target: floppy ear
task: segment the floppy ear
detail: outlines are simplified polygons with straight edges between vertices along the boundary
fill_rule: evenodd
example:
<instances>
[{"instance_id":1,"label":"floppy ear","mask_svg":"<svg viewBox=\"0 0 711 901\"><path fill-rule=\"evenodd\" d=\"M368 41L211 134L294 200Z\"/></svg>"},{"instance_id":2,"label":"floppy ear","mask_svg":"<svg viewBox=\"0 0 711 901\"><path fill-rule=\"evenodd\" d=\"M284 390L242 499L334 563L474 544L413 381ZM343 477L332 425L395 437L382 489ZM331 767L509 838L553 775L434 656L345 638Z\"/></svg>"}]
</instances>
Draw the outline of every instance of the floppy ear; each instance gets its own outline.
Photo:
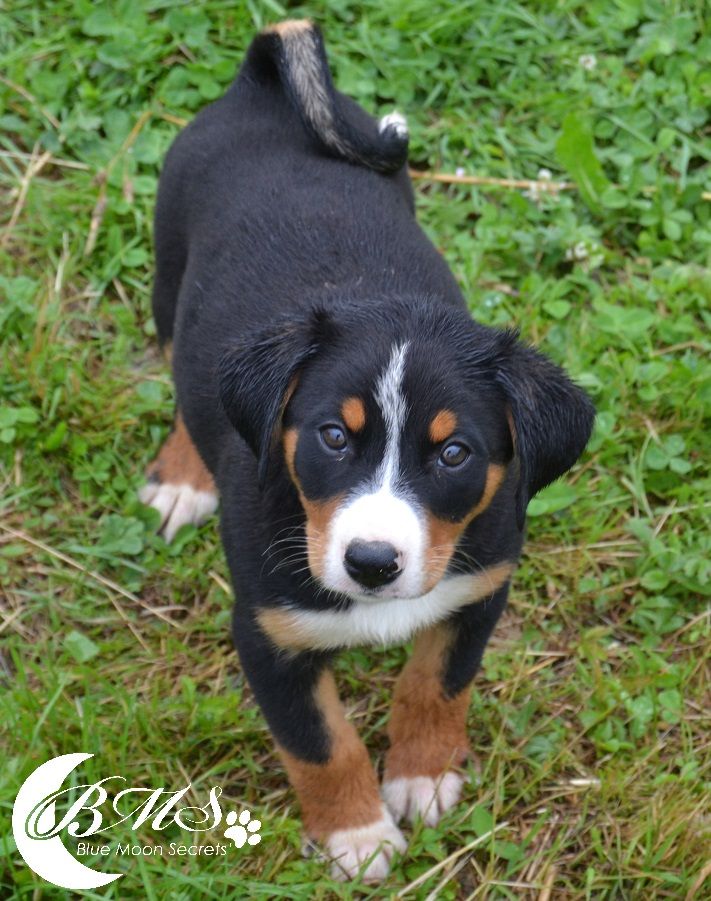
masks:
<instances>
[{"instance_id":1,"label":"floppy ear","mask_svg":"<svg viewBox=\"0 0 711 901\"><path fill-rule=\"evenodd\" d=\"M267 476L271 451L279 435L282 416L295 385L295 380L301 367L316 354L322 345L335 331L327 312L315 309L302 317L278 320L263 329L247 334L242 341L224 354L218 368L218 380L221 402L226 415L257 457L259 487L263 488Z\"/></svg>"},{"instance_id":2,"label":"floppy ear","mask_svg":"<svg viewBox=\"0 0 711 901\"><path fill-rule=\"evenodd\" d=\"M519 481L516 497L517 526L522 530L528 501L539 491L571 468L584 449L592 429L595 413L592 403L586 394L570 380L563 370L540 353L516 340L517 333L509 332L503 334L501 352L497 366L496 380L503 389L509 404L514 446L519 466Z\"/></svg>"}]
</instances>

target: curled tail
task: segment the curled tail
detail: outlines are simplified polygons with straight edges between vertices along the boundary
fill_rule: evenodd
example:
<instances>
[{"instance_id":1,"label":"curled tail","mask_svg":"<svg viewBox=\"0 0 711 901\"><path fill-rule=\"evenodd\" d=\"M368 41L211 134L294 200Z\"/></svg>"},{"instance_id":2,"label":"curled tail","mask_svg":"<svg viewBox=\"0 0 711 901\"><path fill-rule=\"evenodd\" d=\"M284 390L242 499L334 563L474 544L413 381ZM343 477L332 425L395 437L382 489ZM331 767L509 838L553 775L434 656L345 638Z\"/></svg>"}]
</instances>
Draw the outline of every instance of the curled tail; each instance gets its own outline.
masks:
<instances>
[{"instance_id":1,"label":"curled tail","mask_svg":"<svg viewBox=\"0 0 711 901\"><path fill-rule=\"evenodd\" d=\"M308 132L331 154L384 173L395 172L407 161L408 133L405 118L394 112L377 123L365 114L355 115L353 106L337 93L334 87L320 30L310 20L289 20L267 28L255 38L249 50L245 67L264 76L276 74Z\"/></svg>"}]
</instances>

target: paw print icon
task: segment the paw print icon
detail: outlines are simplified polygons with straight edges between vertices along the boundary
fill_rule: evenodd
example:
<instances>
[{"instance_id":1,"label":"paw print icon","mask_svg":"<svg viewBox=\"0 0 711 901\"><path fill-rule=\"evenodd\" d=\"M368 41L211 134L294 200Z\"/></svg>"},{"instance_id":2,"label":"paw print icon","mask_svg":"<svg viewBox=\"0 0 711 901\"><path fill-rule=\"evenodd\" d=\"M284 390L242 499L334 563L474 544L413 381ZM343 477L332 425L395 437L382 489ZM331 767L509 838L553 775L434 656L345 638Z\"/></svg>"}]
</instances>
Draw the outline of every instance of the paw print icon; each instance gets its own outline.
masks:
<instances>
[{"instance_id":1,"label":"paw print icon","mask_svg":"<svg viewBox=\"0 0 711 901\"><path fill-rule=\"evenodd\" d=\"M226 816L225 821L228 827L224 833L225 838L232 839L236 848L241 848L246 844L253 846L257 845L261 840L261 835L258 833L261 828L261 821L251 818L251 812L245 808L239 815L234 811L230 811Z\"/></svg>"}]
</instances>

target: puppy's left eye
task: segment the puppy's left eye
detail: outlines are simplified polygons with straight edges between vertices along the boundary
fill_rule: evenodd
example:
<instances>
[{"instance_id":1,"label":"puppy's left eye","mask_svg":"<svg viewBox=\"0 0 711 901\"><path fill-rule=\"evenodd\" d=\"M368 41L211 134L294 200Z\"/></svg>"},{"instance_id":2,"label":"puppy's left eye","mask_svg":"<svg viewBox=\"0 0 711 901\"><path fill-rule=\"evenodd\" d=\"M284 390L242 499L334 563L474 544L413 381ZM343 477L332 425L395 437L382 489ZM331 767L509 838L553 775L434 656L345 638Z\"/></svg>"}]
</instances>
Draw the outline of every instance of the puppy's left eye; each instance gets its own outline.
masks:
<instances>
[{"instance_id":1,"label":"puppy's left eye","mask_svg":"<svg viewBox=\"0 0 711 901\"><path fill-rule=\"evenodd\" d=\"M323 442L330 450L339 451L343 451L347 446L347 439L344 430L338 426L332 425L321 427L320 434Z\"/></svg>"},{"instance_id":2,"label":"puppy's left eye","mask_svg":"<svg viewBox=\"0 0 711 901\"><path fill-rule=\"evenodd\" d=\"M468 448L463 444L456 442L452 442L445 446L441 452L438 461L441 465L452 468L460 466L468 459L470 453Z\"/></svg>"}]
</instances>

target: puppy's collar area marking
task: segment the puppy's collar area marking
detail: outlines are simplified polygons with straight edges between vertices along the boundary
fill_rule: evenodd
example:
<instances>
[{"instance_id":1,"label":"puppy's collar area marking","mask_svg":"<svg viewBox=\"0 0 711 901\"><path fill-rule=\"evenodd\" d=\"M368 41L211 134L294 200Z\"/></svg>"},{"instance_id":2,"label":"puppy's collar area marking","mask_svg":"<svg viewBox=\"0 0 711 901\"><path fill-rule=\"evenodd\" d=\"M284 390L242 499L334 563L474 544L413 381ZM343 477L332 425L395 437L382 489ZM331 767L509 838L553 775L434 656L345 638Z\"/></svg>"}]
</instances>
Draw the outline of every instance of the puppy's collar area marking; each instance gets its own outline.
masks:
<instances>
[{"instance_id":1,"label":"puppy's collar area marking","mask_svg":"<svg viewBox=\"0 0 711 901\"><path fill-rule=\"evenodd\" d=\"M417 631L440 621L458 609L490 597L507 582L515 564L505 560L477 573L456 575L442 580L436 587L426 594L416 598L373 599L365 597L361 600L353 599L346 609L315 611L286 605L278 608L263 608L258 615L259 621L265 631L279 647L296 650L326 650L363 645L391 645L406 641Z\"/></svg>"}]
</instances>

